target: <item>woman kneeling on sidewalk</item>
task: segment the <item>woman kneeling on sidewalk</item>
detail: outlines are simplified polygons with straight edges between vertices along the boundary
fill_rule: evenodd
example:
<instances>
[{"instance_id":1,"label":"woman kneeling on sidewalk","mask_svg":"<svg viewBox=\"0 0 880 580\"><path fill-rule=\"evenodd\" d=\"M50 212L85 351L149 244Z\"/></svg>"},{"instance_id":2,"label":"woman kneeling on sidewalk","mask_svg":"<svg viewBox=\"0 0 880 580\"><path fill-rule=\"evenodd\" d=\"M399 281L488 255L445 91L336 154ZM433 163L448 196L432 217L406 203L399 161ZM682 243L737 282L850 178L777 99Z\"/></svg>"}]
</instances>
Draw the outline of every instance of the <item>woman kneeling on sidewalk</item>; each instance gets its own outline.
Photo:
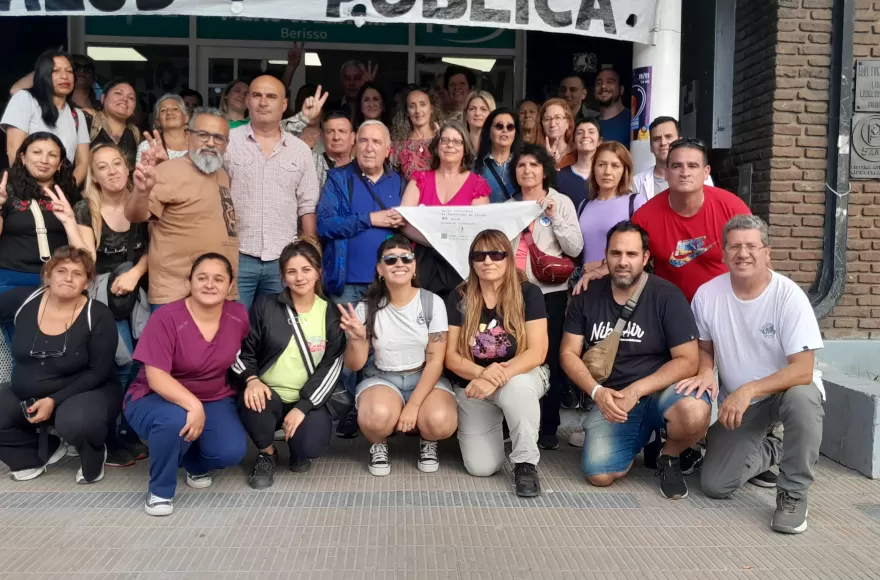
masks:
<instances>
[{"instance_id":1,"label":"woman kneeling on sidewalk","mask_svg":"<svg viewBox=\"0 0 880 580\"><path fill-rule=\"evenodd\" d=\"M279 260L282 278L286 287L281 293L258 297L250 312L250 331L242 346L240 358L242 365L234 365L233 370L243 391L238 403L239 415L248 433L260 452L249 480L252 489L265 489L273 485L278 455L273 442L275 429L283 428L290 453L290 469L296 473L310 470L311 460L323 455L328 450L332 424L329 404L336 388L342 368L346 337L340 327L339 313L322 295L321 252L312 240L300 239L284 247ZM338 416L345 415L351 404L334 412Z\"/></svg>"},{"instance_id":2,"label":"woman kneeling on sidewalk","mask_svg":"<svg viewBox=\"0 0 880 580\"><path fill-rule=\"evenodd\" d=\"M172 514L179 465L185 467L187 484L194 488L207 488L213 483L209 471L237 465L243 459L247 448L245 431L238 417L234 392L227 383L226 372L234 364L248 329L247 313L241 304L227 300L234 276L230 262L220 254L208 253L195 259L189 278L191 293L189 297L162 306L153 313L135 350L134 359L145 365L125 395L125 416L138 435L147 442L150 449L150 481L145 510L148 515L163 516Z\"/></svg>"},{"instance_id":3,"label":"woman kneeling on sidewalk","mask_svg":"<svg viewBox=\"0 0 880 580\"><path fill-rule=\"evenodd\" d=\"M393 235L378 248L377 274L359 305L338 305L342 315L342 325L348 336L345 358L346 367L354 371L362 369L364 378L356 387L359 429L371 443L369 470L375 476L389 475L391 468L386 438L394 432L418 432L421 437L418 469L423 472L436 472L439 467L437 441L450 437L457 428L456 402L449 381L442 377L448 327L445 308L439 296L415 286L416 264L411 242L402 235ZM371 345L376 360L367 362Z\"/></svg>"}]
</instances>

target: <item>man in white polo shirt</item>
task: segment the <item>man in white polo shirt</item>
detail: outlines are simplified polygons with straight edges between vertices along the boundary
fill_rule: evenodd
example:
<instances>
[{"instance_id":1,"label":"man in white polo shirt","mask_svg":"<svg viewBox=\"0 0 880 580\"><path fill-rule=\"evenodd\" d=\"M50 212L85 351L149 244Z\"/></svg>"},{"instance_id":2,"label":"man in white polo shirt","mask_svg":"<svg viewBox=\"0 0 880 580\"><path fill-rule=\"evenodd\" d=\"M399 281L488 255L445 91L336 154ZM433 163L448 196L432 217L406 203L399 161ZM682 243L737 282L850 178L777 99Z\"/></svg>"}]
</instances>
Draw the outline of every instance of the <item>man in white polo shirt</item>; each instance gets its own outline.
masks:
<instances>
[{"instance_id":1,"label":"man in white polo shirt","mask_svg":"<svg viewBox=\"0 0 880 580\"><path fill-rule=\"evenodd\" d=\"M769 237L766 222L753 215L736 215L725 225L722 236L724 259L730 271L702 285L691 303L699 331L700 369L696 377L679 383L679 388L687 393L696 388L698 397L705 390L720 398L718 421L708 430L706 455L701 474L702 490L711 498L726 498L748 481L771 488L774 478L770 466L779 465L775 512L770 527L777 532L797 534L807 530L807 492L814 479L813 467L818 459L822 433L824 392L820 376L814 371L815 351L823 347L820 330L807 296L793 281L771 270ZM784 442L769 431L780 421L784 428ZM713 376L713 366L717 363L720 389Z\"/></svg>"}]
</instances>

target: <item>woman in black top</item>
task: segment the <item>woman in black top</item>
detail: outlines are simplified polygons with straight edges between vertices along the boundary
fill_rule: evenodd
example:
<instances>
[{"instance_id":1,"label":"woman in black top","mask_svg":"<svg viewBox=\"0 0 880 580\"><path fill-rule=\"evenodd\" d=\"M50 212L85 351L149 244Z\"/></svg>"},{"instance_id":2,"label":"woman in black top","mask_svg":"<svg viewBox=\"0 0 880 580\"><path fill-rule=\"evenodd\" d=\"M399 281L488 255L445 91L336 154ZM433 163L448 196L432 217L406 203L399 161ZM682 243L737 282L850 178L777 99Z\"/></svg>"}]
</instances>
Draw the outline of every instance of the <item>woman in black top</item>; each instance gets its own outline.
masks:
<instances>
[{"instance_id":1,"label":"woman in black top","mask_svg":"<svg viewBox=\"0 0 880 580\"><path fill-rule=\"evenodd\" d=\"M117 145L124 154L129 167L133 169L136 163L136 155L140 140L140 131L130 122L136 111L136 92L131 84L123 80L114 80L105 85L101 98L101 109L95 115L91 125L90 136L92 147L104 143L112 143Z\"/></svg>"},{"instance_id":2,"label":"woman in black top","mask_svg":"<svg viewBox=\"0 0 880 580\"><path fill-rule=\"evenodd\" d=\"M121 408L122 393L114 371L114 356L118 338L112 315L107 307L88 298L84 292L95 275L94 264L87 251L65 246L58 249L42 270L45 287L34 293L20 287L0 295L0 321L14 322L17 331L11 349L15 364L10 384L0 387L0 460L10 468L12 480L23 481L35 478L66 455L67 445L62 440L72 444L80 455L82 464L76 476L76 483L92 483L103 478L106 453L105 440L108 430ZM58 436L48 434L49 425L54 425Z\"/></svg>"}]
</instances>

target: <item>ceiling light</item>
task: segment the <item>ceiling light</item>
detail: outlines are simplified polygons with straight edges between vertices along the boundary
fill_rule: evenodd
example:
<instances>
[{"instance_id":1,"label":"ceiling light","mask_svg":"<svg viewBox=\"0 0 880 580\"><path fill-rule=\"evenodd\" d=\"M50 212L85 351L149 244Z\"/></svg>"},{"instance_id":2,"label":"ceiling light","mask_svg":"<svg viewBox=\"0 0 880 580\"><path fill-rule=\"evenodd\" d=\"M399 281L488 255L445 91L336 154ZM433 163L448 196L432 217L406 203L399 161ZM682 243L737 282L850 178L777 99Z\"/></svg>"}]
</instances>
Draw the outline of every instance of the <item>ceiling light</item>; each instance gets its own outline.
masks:
<instances>
[{"instance_id":1,"label":"ceiling light","mask_svg":"<svg viewBox=\"0 0 880 580\"><path fill-rule=\"evenodd\" d=\"M318 53L308 52L305 55L305 66L311 66L318 67L322 66ZM274 59L267 62L272 65L277 65L286 66L289 62L286 60L274 60Z\"/></svg>"},{"instance_id":2,"label":"ceiling light","mask_svg":"<svg viewBox=\"0 0 880 580\"><path fill-rule=\"evenodd\" d=\"M496 59L484 58L453 57L443 57L442 62L449 64L461 66L484 72L489 72L493 69Z\"/></svg>"},{"instance_id":3,"label":"ceiling light","mask_svg":"<svg viewBox=\"0 0 880 580\"><path fill-rule=\"evenodd\" d=\"M87 55L95 61L115 61L144 62L148 59L135 49L131 47L116 47L94 46L87 47Z\"/></svg>"}]
</instances>

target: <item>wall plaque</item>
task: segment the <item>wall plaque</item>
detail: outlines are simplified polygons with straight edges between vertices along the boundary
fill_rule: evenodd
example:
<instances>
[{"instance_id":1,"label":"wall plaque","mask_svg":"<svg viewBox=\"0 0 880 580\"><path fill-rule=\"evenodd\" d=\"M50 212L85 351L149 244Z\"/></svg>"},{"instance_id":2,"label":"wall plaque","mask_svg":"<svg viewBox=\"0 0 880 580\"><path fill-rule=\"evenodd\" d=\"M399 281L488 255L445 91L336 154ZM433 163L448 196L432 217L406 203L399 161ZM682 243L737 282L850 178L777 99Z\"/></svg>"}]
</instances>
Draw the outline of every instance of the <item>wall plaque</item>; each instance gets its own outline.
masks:
<instances>
[{"instance_id":1,"label":"wall plaque","mask_svg":"<svg viewBox=\"0 0 880 580\"><path fill-rule=\"evenodd\" d=\"M880 112L880 60L857 60L856 67L855 94L855 112Z\"/></svg>"},{"instance_id":2,"label":"wall plaque","mask_svg":"<svg viewBox=\"0 0 880 580\"><path fill-rule=\"evenodd\" d=\"M858 179L880 179L880 113L855 113L852 120L853 124L850 163L850 177Z\"/></svg>"}]
</instances>

